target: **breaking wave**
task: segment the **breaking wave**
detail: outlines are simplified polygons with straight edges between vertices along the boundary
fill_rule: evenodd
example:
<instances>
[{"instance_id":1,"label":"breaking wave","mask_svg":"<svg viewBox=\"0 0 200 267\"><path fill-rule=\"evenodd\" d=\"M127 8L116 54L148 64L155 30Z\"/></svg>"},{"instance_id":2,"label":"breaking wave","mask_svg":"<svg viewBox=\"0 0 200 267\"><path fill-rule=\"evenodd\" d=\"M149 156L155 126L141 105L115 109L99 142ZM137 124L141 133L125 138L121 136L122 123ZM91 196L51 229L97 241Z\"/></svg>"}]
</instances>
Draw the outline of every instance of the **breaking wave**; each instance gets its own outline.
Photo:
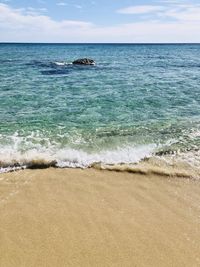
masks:
<instances>
[{"instance_id":1,"label":"breaking wave","mask_svg":"<svg viewBox=\"0 0 200 267\"><path fill-rule=\"evenodd\" d=\"M143 174L153 174L165 176L188 177L200 178L200 150L196 147L189 150L177 151L172 149L175 141L172 140L162 145L152 143L144 145L122 144L118 141L113 147L99 146L96 144L95 150L87 148L87 143L83 136L75 134L69 135L56 134L54 137L48 135L46 131L44 133L35 131L25 135L21 135L17 132L11 135L0 134L0 173L14 171L27 168L32 169L39 169L52 167L59 168L94 168L102 170L119 171ZM199 131L192 131L190 138L199 138ZM94 142L93 138L90 142L94 146Z\"/></svg>"},{"instance_id":2,"label":"breaking wave","mask_svg":"<svg viewBox=\"0 0 200 267\"><path fill-rule=\"evenodd\" d=\"M128 164L133 163L137 163L143 159L151 156L154 151L156 147L155 145L146 145L148 146L129 147L119 148L115 150L103 150L97 153L92 153L86 152L82 150L78 150L69 148L65 148L59 149L54 147L50 148L31 149L23 152L14 150L10 147L1 148L0 155L0 162L1 172L5 171L5 169L11 170L13 168L35 168L58 167L63 168L67 167L74 168L85 168L90 167L96 163L107 164L120 164L124 163Z\"/></svg>"},{"instance_id":3,"label":"breaking wave","mask_svg":"<svg viewBox=\"0 0 200 267\"><path fill-rule=\"evenodd\" d=\"M158 153L158 146L154 144L135 146L130 147L130 146L119 147L112 150L103 150L96 152L89 152L79 149L75 149L67 147L59 148L57 146L51 145L47 147L38 144L33 148L24 150L19 148L22 141L15 141L15 146L9 145L0 146L0 173L15 171L22 169L40 169L52 167L59 168L94 168L100 170L135 173L145 175L157 175L167 177L198 178L200 177L200 151L190 151L178 153Z\"/></svg>"}]
</instances>

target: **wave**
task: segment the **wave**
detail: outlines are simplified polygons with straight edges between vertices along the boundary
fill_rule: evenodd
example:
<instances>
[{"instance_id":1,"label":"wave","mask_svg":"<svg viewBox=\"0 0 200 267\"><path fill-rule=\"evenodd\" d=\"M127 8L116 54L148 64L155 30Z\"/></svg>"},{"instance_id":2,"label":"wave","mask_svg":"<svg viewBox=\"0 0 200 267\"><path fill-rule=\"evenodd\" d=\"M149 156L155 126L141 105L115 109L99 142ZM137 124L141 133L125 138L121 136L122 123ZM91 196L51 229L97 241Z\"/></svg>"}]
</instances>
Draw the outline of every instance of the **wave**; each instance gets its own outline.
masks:
<instances>
[{"instance_id":1,"label":"wave","mask_svg":"<svg viewBox=\"0 0 200 267\"><path fill-rule=\"evenodd\" d=\"M39 69L40 73L43 75L64 75L68 74L73 71L87 71L89 67L91 70L91 66L75 65L71 62L61 61L44 61L34 60L25 64L28 66L30 66L33 68ZM96 67L95 70L97 70ZM95 67L94 65L93 67Z\"/></svg>"},{"instance_id":2,"label":"wave","mask_svg":"<svg viewBox=\"0 0 200 267\"><path fill-rule=\"evenodd\" d=\"M157 175L165 177L199 178L200 178L200 151L189 151L188 153L172 154L162 154L159 156L155 153L158 147L154 144L149 145L129 147L123 147L113 150L103 150L95 153L91 153L76 149L66 148L59 149L54 147L50 148L30 149L25 152L17 151L10 147L5 148L0 150L0 173L15 171L22 169L42 169L51 167L58 168L94 168L100 170L134 173L144 175Z\"/></svg>"},{"instance_id":3,"label":"wave","mask_svg":"<svg viewBox=\"0 0 200 267\"><path fill-rule=\"evenodd\" d=\"M72 63L69 63L61 61L62 62L56 61L58 62L53 62L53 64L55 64L57 66L61 66L72 65Z\"/></svg>"},{"instance_id":4,"label":"wave","mask_svg":"<svg viewBox=\"0 0 200 267\"><path fill-rule=\"evenodd\" d=\"M71 62L61 61L45 61L33 60L25 64L28 66L44 68L63 67L69 66L70 68L70 66L75 68L78 67L79 67L80 69L81 65L75 65ZM87 67L87 65L83 66L86 67Z\"/></svg>"},{"instance_id":5,"label":"wave","mask_svg":"<svg viewBox=\"0 0 200 267\"><path fill-rule=\"evenodd\" d=\"M5 173L10 172L27 169L44 169L52 167L57 168L81 168L83 169L88 168L92 168L98 170L110 171L137 174L145 176L149 176L154 175L164 177L168 177L200 179L200 168L195 168L187 163L183 165L183 162L179 162L179 164L170 164L166 161L152 156L151 158L146 157L138 162L134 163L107 163L91 161L90 164L83 165L83 161L79 162L76 160L71 159L71 162L70 159L62 161L58 161L49 159L44 159L40 158L29 160L24 160L20 162L15 161L11 163L1 162L0 173Z\"/></svg>"},{"instance_id":6,"label":"wave","mask_svg":"<svg viewBox=\"0 0 200 267\"><path fill-rule=\"evenodd\" d=\"M111 148L105 147L100 149L100 144L95 146L94 139L90 141L95 147L87 147L87 141L79 135L67 135L57 134L53 137L48 135L46 131L43 132L37 131L35 132L30 132L24 136L17 132L11 135L0 134L0 173L18 170L28 168L33 169L37 169L53 167L60 168L92 168L106 169L116 171L121 171L134 172L144 174L157 174L165 176L190 177L192 172L192 177L200 177L200 150L196 147L182 150L172 150L175 140L168 140L168 142L162 145L155 144L155 143L143 145L123 144L119 145L119 141ZM199 138L199 131L192 131L192 138ZM144 163L149 165L144 167Z\"/></svg>"},{"instance_id":7,"label":"wave","mask_svg":"<svg viewBox=\"0 0 200 267\"><path fill-rule=\"evenodd\" d=\"M126 147L118 148L114 150L103 150L95 153L91 153L81 150L68 148L64 148L60 149L55 147L44 148L40 147L34 149L30 149L23 152L9 146L0 149L0 164L1 172L5 171L6 168L33 168L37 168L58 167L63 168L67 167L74 168L87 168L97 163L106 164L138 163L140 161L151 156L157 146L153 144L151 145L132 147Z\"/></svg>"}]
</instances>

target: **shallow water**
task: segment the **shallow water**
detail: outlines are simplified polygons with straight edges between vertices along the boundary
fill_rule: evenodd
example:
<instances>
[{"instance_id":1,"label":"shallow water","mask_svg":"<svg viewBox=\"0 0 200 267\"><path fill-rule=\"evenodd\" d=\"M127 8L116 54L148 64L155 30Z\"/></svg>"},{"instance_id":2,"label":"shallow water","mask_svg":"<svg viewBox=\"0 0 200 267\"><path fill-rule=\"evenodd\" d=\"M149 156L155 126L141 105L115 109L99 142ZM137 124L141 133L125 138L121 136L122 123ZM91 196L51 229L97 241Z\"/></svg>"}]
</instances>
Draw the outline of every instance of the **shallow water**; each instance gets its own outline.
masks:
<instances>
[{"instance_id":1,"label":"shallow water","mask_svg":"<svg viewBox=\"0 0 200 267\"><path fill-rule=\"evenodd\" d=\"M174 159L182 161L198 169L200 164L200 45L147 45L59 44L0 44L0 157L1 171L5 171L5 167L21 166L46 165L53 165L63 167L87 167L97 162L108 164L135 163L150 157L162 158L170 164L174 164ZM69 63L80 57L92 57L96 62L96 66L75 66Z\"/></svg>"}]
</instances>

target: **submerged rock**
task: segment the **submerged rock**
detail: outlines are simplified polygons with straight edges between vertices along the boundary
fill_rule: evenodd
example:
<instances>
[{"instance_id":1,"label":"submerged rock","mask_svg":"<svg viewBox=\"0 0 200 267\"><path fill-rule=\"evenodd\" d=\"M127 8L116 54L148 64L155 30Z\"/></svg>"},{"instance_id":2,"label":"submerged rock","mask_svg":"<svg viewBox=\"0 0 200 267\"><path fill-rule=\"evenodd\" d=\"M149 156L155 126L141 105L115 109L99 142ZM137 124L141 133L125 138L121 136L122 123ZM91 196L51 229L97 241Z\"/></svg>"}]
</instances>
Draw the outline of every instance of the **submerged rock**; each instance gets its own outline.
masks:
<instances>
[{"instance_id":1,"label":"submerged rock","mask_svg":"<svg viewBox=\"0 0 200 267\"><path fill-rule=\"evenodd\" d=\"M82 59L78 59L72 62L73 64L82 65L95 65L95 61L92 59L84 58Z\"/></svg>"}]
</instances>

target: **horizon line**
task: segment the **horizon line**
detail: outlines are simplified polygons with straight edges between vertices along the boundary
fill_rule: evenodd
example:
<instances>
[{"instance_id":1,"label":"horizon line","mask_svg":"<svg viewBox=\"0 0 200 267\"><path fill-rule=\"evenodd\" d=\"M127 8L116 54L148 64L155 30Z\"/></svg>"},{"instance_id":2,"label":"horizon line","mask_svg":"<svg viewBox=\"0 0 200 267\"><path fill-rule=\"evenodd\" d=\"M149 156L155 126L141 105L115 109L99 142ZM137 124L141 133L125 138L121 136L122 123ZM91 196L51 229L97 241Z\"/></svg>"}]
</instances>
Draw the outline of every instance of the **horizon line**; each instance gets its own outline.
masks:
<instances>
[{"instance_id":1,"label":"horizon line","mask_svg":"<svg viewBox=\"0 0 200 267\"><path fill-rule=\"evenodd\" d=\"M0 40L0 44L55 44L72 45L74 44L81 45L87 44L85 45L93 44L91 45L100 44L100 45L102 44L121 45L119 44L132 45L169 45L200 45L200 42L163 42L123 42L125 43L121 42L18 42L10 41L12 42L3 41L1 42Z\"/></svg>"}]
</instances>

